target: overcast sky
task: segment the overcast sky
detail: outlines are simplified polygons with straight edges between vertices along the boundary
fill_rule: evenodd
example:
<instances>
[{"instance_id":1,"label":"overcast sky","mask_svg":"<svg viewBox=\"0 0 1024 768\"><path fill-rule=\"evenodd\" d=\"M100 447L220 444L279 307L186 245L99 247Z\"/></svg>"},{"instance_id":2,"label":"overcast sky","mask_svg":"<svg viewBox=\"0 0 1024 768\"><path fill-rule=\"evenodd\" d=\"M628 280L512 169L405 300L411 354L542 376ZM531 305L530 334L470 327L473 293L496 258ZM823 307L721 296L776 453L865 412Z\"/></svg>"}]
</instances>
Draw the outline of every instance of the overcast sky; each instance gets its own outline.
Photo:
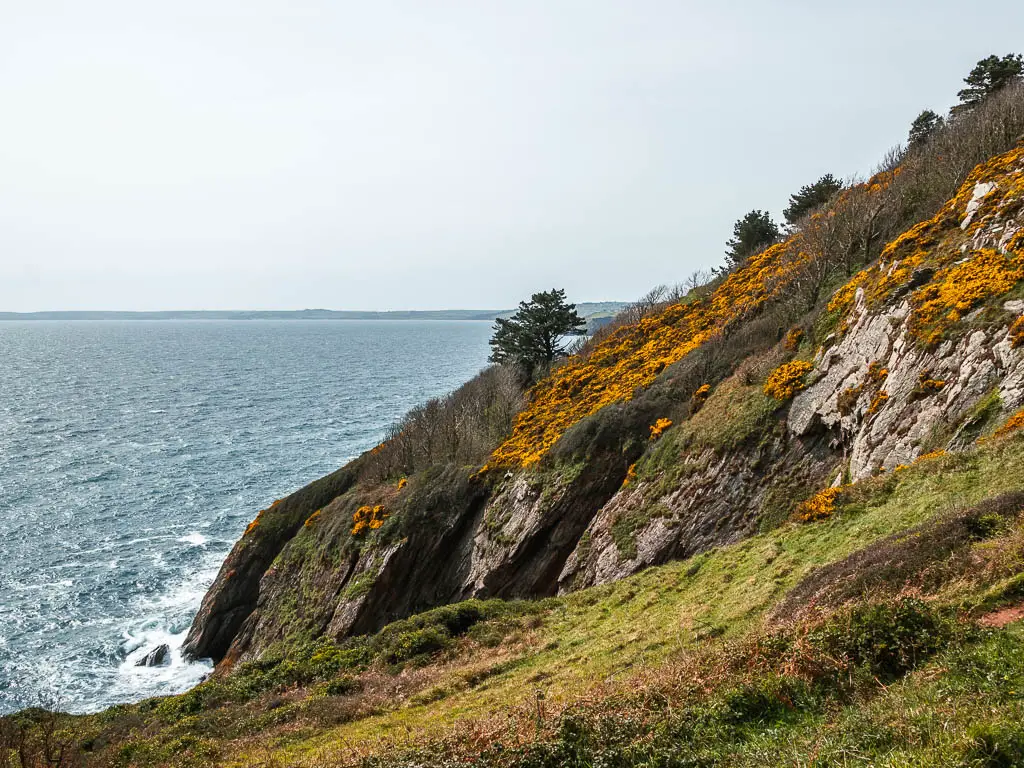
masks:
<instances>
[{"instance_id":1,"label":"overcast sky","mask_svg":"<svg viewBox=\"0 0 1024 768\"><path fill-rule=\"evenodd\" d=\"M991 0L980 13L964 2L659 2L652 0L510 0L506 2L178 0L171 2L0 1L0 310L115 309L399 309L508 307L536 290L563 286L575 301L635 298L657 283L679 281L695 268L718 264L734 220L752 208L768 208L778 217L790 192L828 171L842 177L869 172L922 108L948 109L972 64L985 55L1024 49L1024 2Z\"/></svg>"}]
</instances>

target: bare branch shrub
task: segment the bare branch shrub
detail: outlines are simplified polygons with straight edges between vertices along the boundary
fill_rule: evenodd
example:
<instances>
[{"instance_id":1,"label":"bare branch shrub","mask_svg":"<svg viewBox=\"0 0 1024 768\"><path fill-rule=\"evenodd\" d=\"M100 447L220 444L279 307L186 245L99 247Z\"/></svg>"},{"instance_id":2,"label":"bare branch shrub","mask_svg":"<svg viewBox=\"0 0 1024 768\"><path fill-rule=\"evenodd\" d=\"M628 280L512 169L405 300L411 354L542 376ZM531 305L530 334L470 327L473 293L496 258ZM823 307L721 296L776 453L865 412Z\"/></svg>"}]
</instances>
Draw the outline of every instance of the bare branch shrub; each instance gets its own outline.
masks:
<instances>
[{"instance_id":1,"label":"bare branch shrub","mask_svg":"<svg viewBox=\"0 0 1024 768\"><path fill-rule=\"evenodd\" d=\"M33 709L0 719L0 768L76 768L83 764L82 757L73 737L61 727L60 716L52 711Z\"/></svg>"},{"instance_id":2,"label":"bare branch shrub","mask_svg":"<svg viewBox=\"0 0 1024 768\"><path fill-rule=\"evenodd\" d=\"M524 405L524 386L514 367L496 365L488 368L447 396L433 399L411 410L388 430L384 442L365 457L361 472L364 479L379 482L387 479L410 474L433 465L452 463L470 465L482 463L490 453L511 431L513 420Z\"/></svg>"},{"instance_id":3,"label":"bare branch shrub","mask_svg":"<svg viewBox=\"0 0 1024 768\"><path fill-rule=\"evenodd\" d=\"M879 256L886 243L914 224L935 214L964 182L972 169L992 156L1008 150L1024 137L1024 85L1007 86L975 109L938 129L928 141L907 150L897 146L889 150L868 182L853 182L829 205L798 222L794 229L800 250L809 258L799 273L794 287L804 306L809 309L821 299L823 291Z\"/></svg>"}]
</instances>

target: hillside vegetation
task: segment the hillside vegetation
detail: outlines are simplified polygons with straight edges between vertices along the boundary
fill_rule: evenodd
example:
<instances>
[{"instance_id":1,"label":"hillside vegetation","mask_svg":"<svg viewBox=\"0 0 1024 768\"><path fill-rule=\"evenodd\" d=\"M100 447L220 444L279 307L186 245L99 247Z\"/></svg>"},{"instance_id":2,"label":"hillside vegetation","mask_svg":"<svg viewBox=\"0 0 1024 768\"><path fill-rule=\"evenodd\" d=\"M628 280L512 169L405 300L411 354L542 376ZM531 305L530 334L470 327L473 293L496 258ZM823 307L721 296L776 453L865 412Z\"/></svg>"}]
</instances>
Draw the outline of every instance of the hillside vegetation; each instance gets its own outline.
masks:
<instances>
[{"instance_id":1,"label":"hillside vegetation","mask_svg":"<svg viewBox=\"0 0 1024 768\"><path fill-rule=\"evenodd\" d=\"M1024 613L1024 434L1012 430L965 453L925 458L908 468L860 482L846 490L827 519L812 524L792 522L742 542L570 595L533 602L469 601L415 616L369 636L278 648L185 694L70 719L32 710L5 721L6 737L29 722L28 750L41 749L51 726L51 744L75 740L90 765L492 765L496 766L798 764L843 765L858 761L889 765L1013 765L1024 738L1020 725L1024 638L1012 622Z\"/></svg>"},{"instance_id":2,"label":"hillside vegetation","mask_svg":"<svg viewBox=\"0 0 1024 768\"><path fill-rule=\"evenodd\" d=\"M405 416L379 447L259 513L224 563L193 624L184 650L217 662L215 675L192 691L77 718L31 710L0 721L0 764L26 765L502 766L1021 765L1024 675L1024 456L1024 86L1011 80L950 120L917 125L910 148L893 153L868 180L828 190L824 205L791 207L791 227L780 241L734 253L734 265L679 297L638 302L525 392L514 370L493 366L464 387Z\"/></svg>"}]
</instances>

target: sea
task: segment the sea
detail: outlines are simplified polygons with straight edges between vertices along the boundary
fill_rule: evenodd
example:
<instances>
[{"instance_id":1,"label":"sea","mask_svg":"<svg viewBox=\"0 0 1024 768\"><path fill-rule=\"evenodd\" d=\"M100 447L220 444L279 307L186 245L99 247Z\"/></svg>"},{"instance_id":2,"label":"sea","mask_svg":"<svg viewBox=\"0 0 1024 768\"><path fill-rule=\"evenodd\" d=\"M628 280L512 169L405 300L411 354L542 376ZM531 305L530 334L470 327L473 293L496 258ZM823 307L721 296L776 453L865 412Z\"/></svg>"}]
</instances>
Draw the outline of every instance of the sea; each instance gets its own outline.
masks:
<instances>
[{"instance_id":1,"label":"sea","mask_svg":"<svg viewBox=\"0 0 1024 768\"><path fill-rule=\"evenodd\" d=\"M210 663L183 661L179 649L203 595L229 550L259 509L333 470L380 442L388 426L414 405L451 391L486 365L490 324L477 321L374 320L0 321L0 715L37 705L78 713L187 690L209 673ZM169 666L135 666L148 651L164 642L172 648Z\"/></svg>"}]
</instances>

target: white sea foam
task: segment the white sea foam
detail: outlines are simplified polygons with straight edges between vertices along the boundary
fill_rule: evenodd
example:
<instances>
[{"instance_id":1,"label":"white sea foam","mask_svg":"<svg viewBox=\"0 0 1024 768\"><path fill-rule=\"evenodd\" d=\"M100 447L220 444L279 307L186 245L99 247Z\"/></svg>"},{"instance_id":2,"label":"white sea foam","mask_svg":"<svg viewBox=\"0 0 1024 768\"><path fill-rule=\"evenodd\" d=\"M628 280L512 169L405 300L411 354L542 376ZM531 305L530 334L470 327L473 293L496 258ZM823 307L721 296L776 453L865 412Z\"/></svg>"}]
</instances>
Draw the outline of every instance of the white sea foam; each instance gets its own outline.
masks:
<instances>
[{"instance_id":1,"label":"white sea foam","mask_svg":"<svg viewBox=\"0 0 1024 768\"><path fill-rule=\"evenodd\" d=\"M207 537L197 532L192 532L185 536L179 538L178 541L183 543L187 543L197 547L205 545L208 541Z\"/></svg>"},{"instance_id":2,"label":"white sea foam","mask_svg":"<svg viewBox=\"0 0 1024 768\"><path fill-rule=\"evenodd\" d=\"M134 699L157 695L167 695L184 692L203 680L213 670L210 660L189 661L182 657L181 647L186 637L191 617L216 574L224 552L207 552L200 567L158 596L140 607L141 621L123 630L120 648L123 658L109 692L114 699ZM170 650L167 663L154 667L137 666L139 662L160 645L167 645ZM193 534L205 543L207 539L198 534ZM178 540L191 539L191 535Z\"/></svg>"},{"instance_id":3,"label":"white sea foam","mask_svg":"<svg viewBox=\"0 0 1024 768\"><path fill-rule=\"evenodd\" d=\"M191 662L182 657L181 648L188 630L173 633L159 626L151 625L126 634L122 648L126 655L118 670L110 691L115 697L134 698L140 695L166 695L183 692L202 681L212 671L212 664L206 660ZM137 666L148 653L161 645L167 645L170 650L167 663L153 667Z\"/></svg>"}]
</instances>

